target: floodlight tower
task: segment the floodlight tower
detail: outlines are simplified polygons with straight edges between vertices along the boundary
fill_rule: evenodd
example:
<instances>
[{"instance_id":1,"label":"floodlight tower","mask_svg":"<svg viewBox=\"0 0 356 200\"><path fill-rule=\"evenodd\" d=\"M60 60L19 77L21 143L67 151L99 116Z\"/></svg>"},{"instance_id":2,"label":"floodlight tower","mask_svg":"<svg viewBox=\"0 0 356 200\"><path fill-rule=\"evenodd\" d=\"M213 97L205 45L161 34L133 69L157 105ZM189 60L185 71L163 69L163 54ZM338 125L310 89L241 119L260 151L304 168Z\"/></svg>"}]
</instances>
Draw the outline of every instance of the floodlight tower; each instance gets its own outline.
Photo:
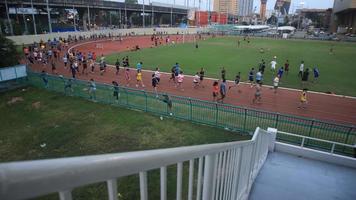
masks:
<instances>
[{"instance_id":1,"label":"floodlight tower","mask_svg":"<svg viewBox=\"0 0 356 200\"><path fill-rule=\"evenodd\" d=\"M266 16L266 8L267 0L261 0L260 11L260 17L262 21L264 21Z\"/></svg>"}]
</instances>

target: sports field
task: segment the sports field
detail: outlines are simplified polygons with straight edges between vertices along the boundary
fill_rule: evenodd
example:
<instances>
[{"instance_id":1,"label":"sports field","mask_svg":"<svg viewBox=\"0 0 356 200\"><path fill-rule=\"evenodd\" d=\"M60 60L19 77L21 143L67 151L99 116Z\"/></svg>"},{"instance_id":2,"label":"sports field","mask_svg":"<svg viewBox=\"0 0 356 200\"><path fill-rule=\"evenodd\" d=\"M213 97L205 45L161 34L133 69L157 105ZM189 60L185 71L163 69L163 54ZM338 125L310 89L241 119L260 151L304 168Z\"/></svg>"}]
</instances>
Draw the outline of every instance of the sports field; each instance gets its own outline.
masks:
<instances>
[{"instance_id":1,"label":"sports field","mask_svg":"<svg viewBox=\"0 0 356 200\"><path fill-rule=\"evenodd\" d=\"M0 112L3 113L0 118L2 126L0 130L0 162L64 157L110 153L114 153L141 150L222 142L246 139L250 137L206 126L202 126L187 122L165 118L161 121L159 117L140 112L87 101L80 98L66 97L57 93L53 93L30 87L25 91L19 90L5 93L0 95ZM119 192L123 199L139 199L138 177L131 176L119 180ZM74 199L100 199L100 195L106 195L105 183L95 185L99 187L87 187L76 189L74 193ZM152 191L157 190L151 194L159 194L159 188L150 183ZM154 177L158 174L150 173L151 181L159 181L159 177ZM175 188L175 180L169 180L169 187ZM55 195L49 195L47 199L57 199ZM173 196L175 189L171 189ZM151 197L156 200L159 197Z\"/></svg>"},{"instance_id":2,"label":"sports field","mask_svg":"<svg viewBox=\"0 0 356 200\"><path fill-rule=\"evenodd\" d=\"M172 66L178 62L185 74L193 75L203 67L205 68L207 77L220 78L221 67L225 67L228 79L233 80L237 72L242 72L242 81L247 81L249 71L252 67L257 68L262 58L265 60L267 65L264 77L264 84L271 85L273 76L270 70L270 63L273 57L277 55L277 67L284 66L285 61L288 59L290 63L290 71L288 75L284 74L280 86L294 88L301 88L300 80L297 76L299 69L300 61L305 60L305 67L311 68L318 67L320 72L320 77L317 83L311 83L313 79L313 72L310 73L310 83L308 87L311 90L323 92L331 92L345 95L356 96L356 82L352 81L356 73L355 62L356 64L356 44L352 43L321 41L299 40L281 40L253 38L249 44L240 37L241 43L240 48L237 47L237 37L227 37L223 38L212 38L205 40L199 41L199 47L197 50L194 43L188 43L175 45L163 46L156 48L148 48L133 52L127 52L117 53L107 56L107 61L113 65L118 57L120 59L128 54L132 66L141 60L144 64L144 69L154 70L156 67L160 67L161 71L170 72ZM333 54L329 53L331 46L333 49ZM262 47L264 49L264 53L259 52Z\"/></svg>"}]
</instances>

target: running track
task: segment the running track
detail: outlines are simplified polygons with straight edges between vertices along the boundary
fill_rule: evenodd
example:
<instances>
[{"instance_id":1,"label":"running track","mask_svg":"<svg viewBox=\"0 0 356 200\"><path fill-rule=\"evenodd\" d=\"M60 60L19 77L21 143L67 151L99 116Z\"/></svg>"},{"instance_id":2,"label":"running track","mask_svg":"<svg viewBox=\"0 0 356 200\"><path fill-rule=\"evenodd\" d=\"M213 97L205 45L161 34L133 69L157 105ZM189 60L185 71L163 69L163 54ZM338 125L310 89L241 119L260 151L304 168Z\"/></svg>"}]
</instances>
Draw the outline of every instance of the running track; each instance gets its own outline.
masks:
<instances>
[{"instance_id":1,"label":"running track","mask_svg":"<svg viewBox=\"0 0 356 200\"><path fill-rule=\"evenodd\" d=\"M293 89L279 89L276 95L269 86L264 86L262 92L262 102L259 104L252 104L255 89L246 84L239 84L240 94L236 88L229 90L224 103L240 106L262 110L305 117L333 122L352 124L356 124L356 98L308 92L308 109L298 109L300 92ZM102 54L107 55L115 52L126 51L128 47L132 47L138 45L142 48L146 48L151 47L152 43L149 36L125 38L122 42L109 40L103 41L94 41L84 42L71 46L82 52L95 51L99 57ZM205 100L212 100L212 79L205 79L203 84L205 87L200 87L195 90L192 86L192 77L186 75L184 82L184 92L174 87L173 83L169 83L169 74L162 73L161 82L158 88L159 92L165 92L181 96L185 96ZM96 81L110 84L114 80L119 81L120 84L125 84L124 73L122 69L117 77L115 74L115 69L110 67L102 77L98 72L98 66L96 66L96 73L87 75L80 75L78 79L88 80L92 78ZM145 90L152 90L151 83L152 71L143 71L143 80L146 86ZM70 72L64 68L63 62L57 62L57 70L59 74L70 77ZM131 82L130 87L135 87L135 70L131 70ZM31 68L36 71L42 70L41 65L32 65ZM104 48L100 49L96 48L97 43L102 44ZM182 38L179 38L178 44L182 42ZM186 42L191 38L185 37ZM174 41L177 36L172 36ZM49 66L47 72L51 72ZM229 81L228 85L234 84Z\"/></svg>"}]
</instances>

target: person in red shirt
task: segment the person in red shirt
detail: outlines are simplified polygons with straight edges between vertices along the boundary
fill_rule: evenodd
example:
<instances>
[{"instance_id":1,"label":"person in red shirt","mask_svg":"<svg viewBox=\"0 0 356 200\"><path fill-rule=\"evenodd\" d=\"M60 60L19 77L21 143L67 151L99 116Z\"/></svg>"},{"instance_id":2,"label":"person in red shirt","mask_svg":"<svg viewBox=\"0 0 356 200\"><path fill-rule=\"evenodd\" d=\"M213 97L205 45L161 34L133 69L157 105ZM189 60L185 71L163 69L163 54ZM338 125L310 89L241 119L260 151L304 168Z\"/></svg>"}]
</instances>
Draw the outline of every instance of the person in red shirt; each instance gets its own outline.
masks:
<instances>
[{"instance_id":1,"label":"person in red shirt","mask_svg":"<svg viewBox=\"0 0 356 200\"><path fill-rule=\"evenodd\" d=\"M286 60L286 61L284 65L284 69L286 73L286 75L288 75L289 69L289 60Z\"/></svg>"}]
</instances>

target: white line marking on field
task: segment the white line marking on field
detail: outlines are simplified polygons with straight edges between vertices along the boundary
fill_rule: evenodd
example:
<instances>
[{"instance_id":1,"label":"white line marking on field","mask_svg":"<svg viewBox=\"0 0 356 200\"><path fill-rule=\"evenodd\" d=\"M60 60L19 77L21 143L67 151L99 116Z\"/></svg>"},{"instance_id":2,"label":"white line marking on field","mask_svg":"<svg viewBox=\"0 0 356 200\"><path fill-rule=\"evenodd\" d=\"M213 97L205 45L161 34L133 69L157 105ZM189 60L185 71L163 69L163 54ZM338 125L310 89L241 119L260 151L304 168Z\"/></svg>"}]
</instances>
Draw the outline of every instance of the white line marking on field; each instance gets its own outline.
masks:
<instances>
[{"instance_id":1,"label":"white line marking on field","mask_svg":"<svg viewBox=\"0 0 356 200\"><path fill-rule=\"evenodd\" d=\"M343 95L329 94L321 92L313 91L308 91L308 93L323 95L335 97L347 98L352 99L356 99L356 97ZM74 45L68 49L68 52L72 49L79 46L91 43L101 42L106 41L111 41L109 40L99 40L95 41L91 41ZM281 89L285 89L284 90L301 92L303 90L293 88L279 87L277 88ZM212 80L220 80L215 78L204 77L205 79ZM265 85L262 86L268 88L273 88L273 86ZM160 73L168 75L172 74L170 73L164 72L160 72ZM251 83L249 83L240 81L241 84L245 84L247 85ZM141 71L151 72L151 73L155 71L149 70L143 70ZM184 75L187 77L194 78L194 76L190 75ZM227 82L232 83L234 83L234 81L228 80L227 81ZM108 64L108 66L114 67L116 66L112 65ZM131 38L133 37L129 37L126 39ZM136 68L132 68L130 69L134 69Z\"/></svg>"}]
</instances>

